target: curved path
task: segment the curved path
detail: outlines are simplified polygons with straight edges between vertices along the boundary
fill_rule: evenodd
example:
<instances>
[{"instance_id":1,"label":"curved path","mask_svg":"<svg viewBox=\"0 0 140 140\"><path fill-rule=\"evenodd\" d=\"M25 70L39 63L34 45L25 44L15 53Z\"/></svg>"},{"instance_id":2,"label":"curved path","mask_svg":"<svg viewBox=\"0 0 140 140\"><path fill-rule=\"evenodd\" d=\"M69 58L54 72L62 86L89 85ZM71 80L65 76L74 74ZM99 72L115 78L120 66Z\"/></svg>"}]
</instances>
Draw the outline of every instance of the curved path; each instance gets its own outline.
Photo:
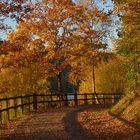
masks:
<instances>
[{"instance_id":1,"label":"curved path","mask_svg":"<svg viewBox=\"0 0 140 140\"><path fill-rule=\"evenodd\" d=\"M0 140L93 140L92 136L86 132L78 122L77 119L77 113L81 111L85 110L90 107L82 106L84 107L68 108L56 108L48 109L44 111L39 111L31 113L14 122L15 121L10 122L8 125L4 126L0 126Z\"/></svg>"}]
</instances>

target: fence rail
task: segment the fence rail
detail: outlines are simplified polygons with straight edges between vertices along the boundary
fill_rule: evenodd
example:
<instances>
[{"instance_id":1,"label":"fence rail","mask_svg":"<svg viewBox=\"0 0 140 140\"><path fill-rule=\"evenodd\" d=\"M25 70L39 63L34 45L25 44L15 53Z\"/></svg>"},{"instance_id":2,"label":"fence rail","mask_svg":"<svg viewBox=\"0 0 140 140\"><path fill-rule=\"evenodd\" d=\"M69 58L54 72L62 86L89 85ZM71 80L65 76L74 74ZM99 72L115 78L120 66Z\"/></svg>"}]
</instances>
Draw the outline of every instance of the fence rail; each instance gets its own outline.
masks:
<instances>
[{"instance_id":1,"label":"fence rail","mask_svg":"<svg viewBox=\"0 0 140 140\"><path fill-rule=\"evenodd\" d=\"M42 108L58 106L71 106L87 104L113 104L119 101L119 100L122 96L122 94L120 93L109 94L109 93L96 94L92 93L87 93L85 94L76 94L58 95L40 94L36 94L21 96L9 97L0 99L0 120L1 124L3 124L20 116L24 113L27 112L33 111L39 109L37 108Z\"/></svg>"}]
</instances>

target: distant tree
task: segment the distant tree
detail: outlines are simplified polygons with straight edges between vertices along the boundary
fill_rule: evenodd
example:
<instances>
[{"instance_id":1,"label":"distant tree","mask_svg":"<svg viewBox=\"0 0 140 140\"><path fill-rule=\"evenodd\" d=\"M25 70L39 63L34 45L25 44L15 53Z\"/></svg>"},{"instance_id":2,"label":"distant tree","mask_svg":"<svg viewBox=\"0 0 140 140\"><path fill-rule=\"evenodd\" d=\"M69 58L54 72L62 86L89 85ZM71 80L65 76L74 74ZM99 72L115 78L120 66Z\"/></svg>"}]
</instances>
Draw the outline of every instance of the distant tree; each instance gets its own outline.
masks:
<instances>
[{"instance_id":1,"label":"distant tree","mask_svg":"<svg viewBox=\"0 0 140 140\"><path fill-rule=\"evenodd\" d=\"M39 67L37 66L39 65L33 65L28 68L23 67L21 68L10 67L6 68L2 68L0 74L0 96L8 96L23 95L37 93L47 93L49 90L49 82L44 77L41 72Z\"/></svg>"},{"instance_id":2,"label":"distant tree","mask_svg":"<svg viewBox=\"0 0 140 140\"><path fill-rule=\"evenodd\" d=\"M73 49L70 50L69 55L69 63L70 69L68 77L69 80L75 88L75 90L76 92L94 92L93 87L94 85L96 88L95 82L93 82L93 63L94 61L94 66L96 70L96 67L100 67L100 63L103 61L108 61L109 58L113 57L111 53L108 53L102 50L103 51L101 51L96 48L107 47L103 45L105 44L95 44L95 46L92 45L93 46L90 46L91 44L84 40L86 39L82 38L78 37L80 36L77 36L73 37L73 44L74 42ZM94 47L96 50L97 51L93 51L89 48L91 48ZM84 88L85 83L88 88L88 90L86 91L85 86ZM94 73L95 81L96 79L95 75Z\"/></svg>"},{"instance_id":3,"label":"distant tree","mask_svg":"<svg viewBox=\"0 0 140 140\"><path fill-rule=\"evenodd\" d=\"M96 84L97 92L104 93L104 92L109 93L124 93L126 89L127 85L127 74L125 69L123 60L120 56L116 56L115 58L108 60L108 62L103 62L100 64L98 65L100 66L95 69L96 79Z\"/></svg>"}]
</instances>

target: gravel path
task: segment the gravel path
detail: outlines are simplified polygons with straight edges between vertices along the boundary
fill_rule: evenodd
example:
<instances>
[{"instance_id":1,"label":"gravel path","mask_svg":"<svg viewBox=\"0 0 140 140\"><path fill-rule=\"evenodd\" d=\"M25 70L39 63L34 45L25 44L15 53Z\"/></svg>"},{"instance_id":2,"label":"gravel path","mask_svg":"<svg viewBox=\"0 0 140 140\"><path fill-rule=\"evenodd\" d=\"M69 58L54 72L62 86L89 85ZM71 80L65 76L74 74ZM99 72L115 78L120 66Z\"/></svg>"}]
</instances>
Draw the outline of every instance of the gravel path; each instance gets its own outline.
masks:
<instances>
[{"instance_id":1,"label":"gravel path","mask_svg":"<svg viewBox=\"0 0 140 140\"><path fill-rule=\"evenodd\" d=\"M81 126L78 122L76 118L78 112L80 112L86 109L88 107L77 107L75 108L56 108L48 109L45 111L38 111L24 116L16 121L13 121L6 125L0 126L0 140L89 140L91 139L88 134Z\"/></svg>"}]
</instances>

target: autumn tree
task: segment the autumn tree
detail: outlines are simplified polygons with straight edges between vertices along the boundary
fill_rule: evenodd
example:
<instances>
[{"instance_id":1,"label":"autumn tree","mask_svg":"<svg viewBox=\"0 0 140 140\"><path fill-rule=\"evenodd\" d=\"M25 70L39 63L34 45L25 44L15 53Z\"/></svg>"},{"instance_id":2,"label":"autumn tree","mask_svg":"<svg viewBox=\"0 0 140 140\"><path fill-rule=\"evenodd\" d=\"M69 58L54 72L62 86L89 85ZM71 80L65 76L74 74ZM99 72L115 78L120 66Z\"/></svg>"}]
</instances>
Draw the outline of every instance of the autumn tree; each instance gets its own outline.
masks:
<instances>
[{"instance_id":1,"label":"autumn tree","mask_svg":"<svg viewBox=\"0 0 140 140\"><path fill-rule=\"evenodd\" d=\"M31 63L36 62L42 67L45 75L48 76L56 76L59 82L59 92L60 94L62 89L61 80L61 72L70 64L69 62L74 55L78 58L82 58L80 55L84 56L89 65L95 66L96 58L98 59L99 54L101 54L106 47L106 45L103 41L103 37L107 31L107 26L111 23L109 13L104 12L97 9L95 4L85 7L82 5L76 4L69 0L64 0L60 1L56 0L43 0L45 1L37 2L32 10L32 11L23 16L19 26L18 25L17 31L10 34L9 39L3 46L7 46L5 50L2 46L1 49L6 57L4 58L12 61L10 62L15 62L15 65L27 65ZM78 47L78 44L73 44L78 42L73 41L78 39L75 37L77 36L85 41L83 45L82 50L76 50L74 49ZM72 50L78 51L74 53L76 54L71 54ZM3 61L3 57L1 60ZM72 59L76 62L76 60Z\"/></svg>"},{"instance_id":2,"label":"autumn tree","mask_svg":"<svg viewBox=\"0 0 140 140\"><path fill-rule=\"evenodd\" d=\"M82 15L83 22L78 26L78 36L75 37L72 42L76 45L72 46L74 47L72 55L73 60L70 65L72 66L72 70L69 76L69 78L73 84L75 84L78 89L79 89L80 84L85 81L91 77L91 79L90 83L92 83L92 90L90 90L90 92L94 92L96 95L96 90L95 75L94 71L96 66L97 66L100 61L109 57L108 53L105 53L106 48L107 50L107 45L105 40L104 40L106 35L107 36L109 33L109 28L107 28L111 25L112 21L111 23L110 11L106 12L97 8L95 3L90 3L85 6L84 7L84 12ZM75 41L78 40L77 42ZM81 43L80 41L81 39Z\"/></svg>"},{"instance_id":3,"label":"autumn tree","mask_svg":"<svg viewBox=\"0 0 140 140\"><path fill-rule=\"evenodd\" d=\"M28 67L19 67L21 68L14 67L2 68L0 74L0 93L1 97L8 96L13 96L22 95L38 93L47 93L49 89L49 83L44 77L41 72L41 71L37 64L36 66L35 64L27 68Z\"/></svg>"},{"instance_id":4,"label":"autumn tree","mask_svg":"<svg viewBox=\"0 0 140 140\"><path fill-rule=\"evenodd\" d=\"M16 31L9 34L7 40L2 42L0 49L1 50L0 61L0 70L1 68L0 77L1 77L0 84L0 89L1 96L8 96L22 94L29 94L37 92L38 93L45 93L48 91L49 83L46 76L46 79L44 76L44 72L42 72L42 68L39 64L40 60L41 52L39 47L35 49L34 50L34 45L40 45L40 42L37 40L33 40L33 38L30 31L23 27L26 27L22 25L25 23L20 23L22 24L19 24Z\"/></svg>"},{"instance_id":5,"label":"autumn tree","mask_svg":"<svg viewBox=\"0 0 140 140\"><path fill-rule=\"evenodd\" d=\"M67 64L67 60L65 56L66 54L66 48L70 46L71 42L69 42L69 38L70 36L74 31L76 27L75 27L77 20L78 16L80 16L81 12L81 7L75 5L70 1L62 0L64 1L56 1L58 0L51 1L47 1L47 0L37 4L36 8L29 17L28 21L24 20L29 23L28 24L28 28L32 31L33 35L39 40L43 42L46 47L45 46L43 51L47 53L42 57L42 65L47 73L51 76L56 76L58 80L59 93L61 93L62 89L61 76L61 72L63 71Z\"/></svg>"},{"instance_id":6,"label":"autumn tree","mask_svg":"<svg viewBox=\"0 0 140 140\"><path fill-rule=\"evenodd\" d=\"M104 62L100 63L98 67L95 70L96 76L97 74L96 83L98 93L104 93L102 92L111 93L124 93L126 89L127 85L127 77L125 68L124 63L124 62L121 56L114 54L115 56L112 58L107 61L109 62Z\"/></svg>"},{"instance_id":7,"label":"autumn tree","mask_svg":"<svg viewBox=\"0 0 140 140\"><path fill-rule=\"evenodd\" d=\"M127 93L130 94L136 94L136 93L138 89L139 81L138 79L139 75L139 52L140 46L139 48L140 40L140 28L139 24L140 20L140 1L138 0L130 0L126 1L117 1L120 6L121 9L118 9L120 14L120 17L122 21L122 26L121 35L118 41L118 45L117 49L118 53L122 55L124 57L125 65L127 70L128 80L129 82L128 89Z\"/></svg>"},{"instance_id":8,"label":"autumn tree","mask_svg":"<svg viewBox=\"0 0 140 140\"><path fill-rule=\"evenodd\" d=\"M31 47L30 43L33 42L32 39L32 37L29 31L30 30L25 29L23 25L21 24L20 24L15 32L13 32L8 35L8 39L2 42L1 45L0 49L1 53L0 56L1 68L12 66L17 67L28 67L31 63L36 62L37 62L37 58L38 59L36 51L33 49L31 49Z\"/></svg>"},{"instance_id":9,"label":"autumn tree","mask_svg":"<svg viewBox=\"0 0 140 140\"><path fill-rule=\"evenodd\" d=\"M76 36L74 37L73 38L73 42L72 40L73 44L74 42L73 49L72 48L68 51L71 51L68 53L69 63L68 61L69 66L69 70L68 77L69 81L73 86L75 90L76 93L79 93L79 88L81 83L87 79L87 76L92 76L89 73L90 70L91 72L89 60L84 54L85 51L84 46L85 48L84 39L79 37L80 36Z\"/></svg>"},{"instance_id":10,"label":"autumn tree","mask_svg":"<svg viewBox=\"0 0 140 140\"><path fill-rule=\"evenodd\" d=\"M63 54L66 54L66 50L64 49L66 45L66 41L68 46L69 42L67 41L69 36L70 36L71 32L75 30L74 24L75 24L76 15L81 12L80 11L80 7L75 5L70 1L65 1L65 0L61 2L59 1L47 1L39 2L34 5L34 10L31 14L27 13L26 14L25 16L22 16L22 21L21 19L20 24L15 32L9 34L8 41L6 41L2 42L1 46L1 67L5 67L12 64L15 66L29 65L27 64L33 61L39 61L41 66L44 67L44 71L45 75L49 76L56 75L58 78L59 88L61 91L61 71L65 68L66 64L65 64L67 60L65 59ZM13 0L11 3L5 3L9 5L8 6L12 5ZM9 12L10 14L10 11L6 11Z\"/></svg>"},{"instance_id":11,"label":"autumn tree","mask_svg":"<svg viewBox=\"0 0 140 140\"><path fill-rule=\"evenodd\" d=\"M97 64L104 60L109 56L107 53L103 52L99 52L99 50L93 51L89 49L91 44L88 44L88 43L85 39L78 36L74 36L72 41L74 44L72 48L70 49L68 54L69 60L70 71L69 74L69 80L73 85L75 87L75 91L78 92L79 92L79 88L81 83L90 79L90 86L93 87L93 82L92 84L93 77L92 79L93 73L93 60L95 66L99 65ZM97 46L97 43L95 47L96 47L100 48L99 43ZM93 92L93 89L91 88L90 92ZM93 48L93 45L92 46Z\"/></svg>"},{"instance_id":12,"label":"autumn tree","mask_svg":"<svg viewBox=\"0 0 140 140\"><path fill-rule=\"evenodd\" d=\"M16 20L17 23L22 21L22 15L23 17L26 13L30 12L33 7L32 1L30 0L3 0L1 1L0 2L0 32L4 31L5 32L10 31L8 30L12 28L10 26L6 25L5 20L5 19L9 18L15 20ZM23 48L21 43L18 43L22 40L20 39L19 41L17 37L17 40L13 43L9 40L4 40L0 41L0 68L5 67L7 67L13 65L20 65L15 61L20 61L21 65L23 62L23 60L18 59L20 55L20 54L24 55L24 59L25 57L25 53L21 53L20 51L23 51L24 48ZM24 37L25 39L25 34ZM2 39L1 37L0 40ZM14 63L13 61L14 59ZM4 36L4 33L3 34Z\"/></svg>"}]
</instances>

